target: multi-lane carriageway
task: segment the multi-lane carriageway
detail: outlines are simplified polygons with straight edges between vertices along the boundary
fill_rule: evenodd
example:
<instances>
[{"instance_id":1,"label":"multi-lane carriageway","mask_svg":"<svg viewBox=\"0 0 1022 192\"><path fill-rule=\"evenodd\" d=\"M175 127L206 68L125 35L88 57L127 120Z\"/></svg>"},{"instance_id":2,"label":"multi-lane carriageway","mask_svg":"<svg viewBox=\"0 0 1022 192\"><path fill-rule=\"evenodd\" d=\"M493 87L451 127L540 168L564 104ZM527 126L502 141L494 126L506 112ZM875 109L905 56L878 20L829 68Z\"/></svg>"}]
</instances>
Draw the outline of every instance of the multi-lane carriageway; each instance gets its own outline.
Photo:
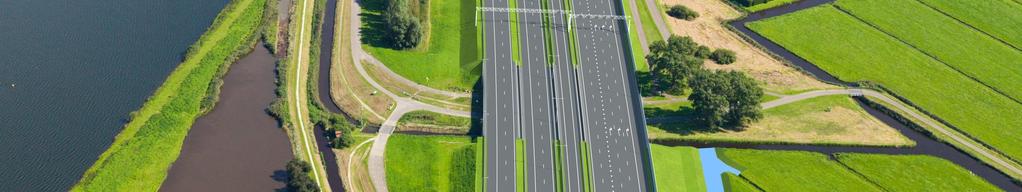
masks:
<instances>
[{"instance_id":1,"label":"multi-lane carriageway","mask_svg":"<svg viewBox=\"0 0 1022 192\"><path fill-rule=\"evenodd\" d=\"M628 49L626 20L609 17L578 17L577 15L623 15L622 6L618 0L515 0L516 9L559 11L517 13L517 22L511 22L509 11L480 11L480 22L484 35L484 108L483 123L486 142L486 164L484 184L487 191L655 191L648 155L648 144L631 61L631 53ZM519 51L518 62L512 54L511 25L517 26ZM509 0L484 0L481 6L489 8L508 8ZM518 170L516 160L524 160L524 170ZM569 47L575 41L575 61ZM518 141L524 144L524 150L515 150ZM569 25L567 12L575 15ZM568 34L569 26L574 30L572 36Z\"/></svg>"}]
</instances>

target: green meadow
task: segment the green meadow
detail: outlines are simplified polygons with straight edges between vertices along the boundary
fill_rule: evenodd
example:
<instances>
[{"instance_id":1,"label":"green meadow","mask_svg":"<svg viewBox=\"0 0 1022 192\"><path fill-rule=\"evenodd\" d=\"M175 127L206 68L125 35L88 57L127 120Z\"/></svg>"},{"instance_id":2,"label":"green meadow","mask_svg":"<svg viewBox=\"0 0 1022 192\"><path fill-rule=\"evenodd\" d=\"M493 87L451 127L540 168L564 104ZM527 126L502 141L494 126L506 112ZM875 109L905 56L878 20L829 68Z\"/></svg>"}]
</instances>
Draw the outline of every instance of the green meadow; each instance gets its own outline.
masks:
<instances>
[{"instance_id":1,"label":"green meadow","mask_svg":"<svg viewBox=\"0 0 1022 192\"><path fill-rule=\"evenodd\" d=\"M926 111L937 116L973 137L1016 159L1022 158L1022 138L1022 105L930 57L905 43L860 21L856 18L830 5L821 6L748 24L749 28L766 37L841 79L845 81L868 81L878 83Z\"/></svg>"},{"instance_id":2,"label":"green meadow","mask_svg":"<svg viewBox=\"0 0 1022 192\"><path fill-rule=\"evenodd\" d=\"M392 71L412 81L426 86L443 90L464 91L471 91L481 74L481 55L477 48L478 33L475 28L475 1L463 0L458 1L450 0L428 0L411 2L425 2L429 8L428 15L419 17L422 22L428 22L428 26L423 27L429 30L418 47L405 50L395 50L388 45L383 34L387 34L383 30L386 26L382 14L385 9L387 0L365 0L361 16L364 22L362 37L363 49L378 59Z\"/></svg>"},{"instance_id":3,"label":"green meadow","mask_svg":"<svg viewBox=\"0 0 1022 192\"><path fill-rule=\"evenodd\" d=\"M892 155L870 154L850 154L835 154L838 161L852 169L866 178L880 185L885 189L891 191L917 191L923 189L931 191L1001 191L1001 189L989 183L965 169L949 161L931 156L919 155Z\"/></svg>"},{"instance_id":4,"label":"green meadow","mask_svg":"<svg viewBox=\"0 0 1022 192\"><path fill-rule=\"evenodd\" d=\"M1022 48L1022 26L1022 7L1022 3L1018 3L1010 0L921 0L920 1L969 25L985 32L1012 45L1017 48Z\"/></svg>"},{"instance_id":5,"label":"green meadow","mask_svg":"<svg viewBox=\"0 0 1022 192\"><path fill-rule=\"evenodd\" d=\"M1011 47L996 39L959 22L917 1L861 0L841 0L836 3L837 7L850 13L854 16L908 44L975 79L1000 91L1013 98L1022 99L1022 52ZM1022 8L1015 11L1022 14ZM1016 26L1008 28L1022 28L1022 26Z\"/></svg>"},{"instance_id":6,"label":"green meadow","mask_svg":"<svg viewBox=\"0 0 1022 192\"><path fill-rule=\"evenodd\" d=\"M470 137L460 136L427 136L400 134L394 134L389 139L385 156L385 163L388 189L394 191L472 191L476 189L476 158L477 146Z\"/></svg>"},{"instance_id":7,"label":"green meadow","mask_svg":"<svg viewBox=\"0 0 1022 192\"><path fill-rule=\"evenodd\" d=\"M214 82L226 72L226 67L252 48L257 39L267 1L263 0L234 0L217 17L210 27L188 51L183 62L169 75L163 84L138 111L132 113L131 119L117 136L112 144L85 173L71 191L157 191L166 177L171 164L177 159L185 137L197 117L212 109L216 99Z\"/></svg>"},{"instance_id":8,"label":"green meadow","mask_svg":"<svg viewBox=\"0 0 1022 192\"><path fill-rule=\"evenodd\" d=\"M729 165L741 171L741 175L766 191L854 191L859 192L874 191L878 192L883 190L835 161L830 160L828 156L819 153L796 151L773 151L738 149L718 149L718 157Z\"/></svg>"}]
</instances>

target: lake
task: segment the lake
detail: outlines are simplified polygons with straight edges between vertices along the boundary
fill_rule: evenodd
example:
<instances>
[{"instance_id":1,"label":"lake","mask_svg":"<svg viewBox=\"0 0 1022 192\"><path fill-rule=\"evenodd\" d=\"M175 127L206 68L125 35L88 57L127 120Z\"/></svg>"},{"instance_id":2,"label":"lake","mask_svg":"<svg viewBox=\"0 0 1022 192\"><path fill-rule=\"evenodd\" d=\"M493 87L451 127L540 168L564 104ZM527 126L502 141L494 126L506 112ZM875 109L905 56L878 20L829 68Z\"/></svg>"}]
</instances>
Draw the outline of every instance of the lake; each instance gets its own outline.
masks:
<instances>
[{"instance_id":1,"label":"lake","mask_svg":"<svg viewBox=\"0 0 1022 192\"><path fill-rule=\"evenodd\" d=\"M0 155L0 191L65 191L76 182L82 174L111 143L126 121L129 113L137 109L179 63L185 51L205 30L228 1L224 0L0 0L0 71Z\"/></svg>"}]
</instances>

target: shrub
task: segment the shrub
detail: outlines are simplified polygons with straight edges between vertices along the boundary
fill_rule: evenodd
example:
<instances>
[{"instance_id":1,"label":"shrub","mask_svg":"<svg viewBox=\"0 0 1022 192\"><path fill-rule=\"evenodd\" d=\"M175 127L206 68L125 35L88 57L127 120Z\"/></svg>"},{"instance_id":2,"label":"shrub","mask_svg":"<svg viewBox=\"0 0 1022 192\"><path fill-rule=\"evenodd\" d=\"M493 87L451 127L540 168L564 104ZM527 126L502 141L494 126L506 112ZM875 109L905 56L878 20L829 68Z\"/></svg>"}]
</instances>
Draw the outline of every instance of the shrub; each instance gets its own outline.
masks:
<instances>
[{"instance_id":1,"label":"shrub","mask_svg":"<svg viewBox=\"0 0 1022 192\"><path fill-rule=\"evenodd\" d=\"M710 58L719 64L730 64L735 62L736 60L735 52L727 49L716 49L710 56Z\"/></svg>"},{"instance_id":2,"label":"shrub","mask_svg":"<svg viewBox=\"0 0 1022 192\"><path fill-rule=\"evenodd\" d=\"M396 49L403 49L412 48L418 45L423 35L423 30L420 21L409 9L407 0L392 0L388 2L388 6L384 15L385 22L388 24L388 36Z\"/></svg>"},{"instance_id":3,"label":"shrub","mask_svg":"<svg viewBox=\"0 0 1022 192\"><path fill-rule=\"evenodd\" d=\"M709 58L712 53L708 47L701 45L700 45L695 51L693 55L694 56L701 59L705 59Z\"/></svg>"},{"instance_id":4,"label":"shrub","mask_svg":"<svg viewBox=\"0 0 1022 192\"><path fill-rule=\"evenodd\" d=\"M308 162L296 159L293 159L287 163L287 167L288 177L287 186L290 190L288 191L305 192L318 192L319 189L316 183L309 177L309 173L311 166Z\"/></svg>"},{"instance_id":5,"label":"shrub","mask_svg":"<svg viewBox=\"0 0 1022 192\"><path fill-rule=\"evenodd\" d=\"M667 10L668 15L676 18L691 21L699 17L698 13L682 5L675 5L671 7L670 7L668 11Z\"/></svg>"}]
</instances>

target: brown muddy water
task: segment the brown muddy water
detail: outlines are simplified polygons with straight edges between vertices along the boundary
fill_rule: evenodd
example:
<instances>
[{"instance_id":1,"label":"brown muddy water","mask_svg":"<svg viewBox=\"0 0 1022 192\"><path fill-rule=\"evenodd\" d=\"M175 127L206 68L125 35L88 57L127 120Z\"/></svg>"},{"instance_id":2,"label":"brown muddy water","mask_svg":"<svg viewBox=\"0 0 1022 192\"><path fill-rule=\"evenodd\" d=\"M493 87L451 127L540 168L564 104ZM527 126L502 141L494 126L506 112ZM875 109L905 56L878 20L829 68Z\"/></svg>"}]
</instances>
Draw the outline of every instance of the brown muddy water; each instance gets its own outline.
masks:
<instances>
[{"instance_id":1,"label":"brown muddy water","mask_svg":"<svg viewBox=\"0 0 1022 192\"><path fill-rule=\"evenodd\" d=\"M284 189L286 176L285 166L287 161L293 158L288 138L275 119L268 115L265 110L275 96L274 72L276 59L262 46L257 46L252 52L231 66L229 72L225 75L219 101L211 112L197 119L185 140L180 156L172 166L167 177L159 191L268 191Z\"/></svg>"}]
</instances>

